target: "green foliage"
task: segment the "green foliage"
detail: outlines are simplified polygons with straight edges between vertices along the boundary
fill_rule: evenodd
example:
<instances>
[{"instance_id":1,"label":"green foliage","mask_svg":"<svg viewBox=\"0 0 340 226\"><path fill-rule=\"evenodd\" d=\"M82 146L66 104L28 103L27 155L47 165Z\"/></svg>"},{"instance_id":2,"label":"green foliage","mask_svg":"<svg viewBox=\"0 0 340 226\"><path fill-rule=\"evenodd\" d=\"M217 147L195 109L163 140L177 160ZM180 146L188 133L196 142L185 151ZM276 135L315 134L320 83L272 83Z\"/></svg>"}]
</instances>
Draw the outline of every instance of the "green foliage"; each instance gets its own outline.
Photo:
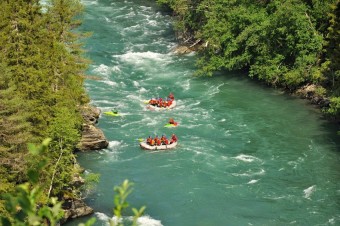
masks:
<instances>
[{"instance_id":1,"label":"green foliage","mask_svg":"<svg viewBox=\"0 0 340 226\"><path fill-rule=\"evenodd\" d=\"M110 219L109 222L111 226L122 226L124 225L122 217L123 211L127 209L129 207L129 203L127 201L127 197L131 194L132 190L131 186L133 185L132 183L127 180L126 180L119 186L114 187L114 192L115 190L116 194L114 197L114 211L113 209L114 216L118 219L114 220ZM139 210L135 208L132 208L134 215L132 222L132 225L135 226L137 225L137 219L142 215L146 208L147 207L143 206Z\"/></svg>"},{"instance_id":2,"label":"green foliage","mask_svg":"<svg viewBox=\"0 0 340 226\"><path fill-rule=\"evenodd\" d=\"M196 74L211 76L215 72L221 70L248 70L250 77L262 80L276 87L282 87L293 90L307 84L314 84L318 86L323 86L326 90L325 94L336 97L340 96L340 51L339 20L340 2L336 0L284 0L260 0L256 1L244 0L198 0L194 1L178 0L160 0L156 2L169 6L174 12L176 20L175 26L178 37L185 43L189 40L200 40L204 47L199 49L199 58L197 62L198 69ZM331 112L334 112L337 105L332 102Z\"/></svg>"},{"instance_id":3,"label":"green foliage","mask_svg":"<svg viewBox=\"0 0 340 226\"><path fill-rule=\"evenodd\" d=\"M332 97L330 100L331 104L330 102L330 108L326 111L329 113L333 115L340 116L340 97Z\"/></svg>"},{"instance_id":4,"label":"green foliage","mask_svg":"<svg viewBox=\"0 0 340 226\"><path fill-rule=\"evenodd\" d=\"M43 12L39 0L9 0L0 2L0 143L0 171L1 193L13 191L15 184L22 183L35 176L28 169L33 168L47 156L45 169L36 180L46 194L62 197L73 176L75 159L73 151L80 138L80 132L83 119L78 109L79 106L89 101L83 86L84 77L83 73L87 66L87 62L82 56L81 44L78 40L84 36L73 31L81 23L77 17L83 8L79 0L51 0ZM33 158L29 155L25 143L29 142L38 143L45 137L51 137L50 150L43 156L37 156ZM3 203L0 199L0 215L7 215ZM48 198L41 197L40 203L48 202Z\"/></svg>"},{"instance_id":5,"label":"green foliage","mask_svg":"<svg viewBox=\"0 0 340 226\"><path fill-rule=\"evenodd\" d=\"M38 199L39 201L40 197L46 195L38 184L38 180L41 171L45 166L48 160L44 159L44 161L40 162L36 167L29 170L28 177L28 182L17 186L16 190L14 195L8 194L3 195L6 201L5 207L11 217L0 217L2 225L56 225L58 220L62 218L63 214L61 207L61 202L58 202L56 198L52 198L48 200L48 205L39 206ZM36 156L43 155L47 150L50 139L46 139L40 146L36 146L31 143L28 147L31 156Z\"/></svg>"},{"instance_id":6,"label":"green foliage","mask_svg":"<svg viewBox=\"0 0 340 226\"><path fill-rule=\"evenodd\" d=\"M99 181L100 177L100 174L91 173L87 173L82 175L83 179L84 177L85 182L83 186L82 185L83 196L85 196L85 197L94 190L96 186Z\"/></svg>"}]
</instances>

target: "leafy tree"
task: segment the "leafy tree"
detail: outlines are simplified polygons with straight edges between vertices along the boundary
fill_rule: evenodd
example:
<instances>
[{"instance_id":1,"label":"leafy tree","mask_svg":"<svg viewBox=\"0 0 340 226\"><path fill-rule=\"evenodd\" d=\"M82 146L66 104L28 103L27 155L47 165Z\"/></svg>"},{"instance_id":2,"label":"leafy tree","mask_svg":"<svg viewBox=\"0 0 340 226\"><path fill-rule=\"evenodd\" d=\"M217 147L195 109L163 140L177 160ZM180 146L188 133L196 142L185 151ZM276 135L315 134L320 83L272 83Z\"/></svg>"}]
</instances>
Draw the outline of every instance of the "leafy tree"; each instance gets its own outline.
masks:
<instances>
[{"instance_id":1,"label":"leafy tree","mask_svg":"<svg viewBox=\"0 0 340 226\"><path fill-rule=\"evenodd\" d=\"M330 84L330 91L332 98L330 99L331 103L330 108L327 112L336 116L340 116L340 44L339 46L340 40L340 33L339 35L340 25L339 21L340 13L340 1L336 2L338 3L332 5L332 11L329 15L330 17L328 31L326 38L327 41L326 48L325 60L323 64L324 73L327 77Z\"/></svg>"}]
</instances>

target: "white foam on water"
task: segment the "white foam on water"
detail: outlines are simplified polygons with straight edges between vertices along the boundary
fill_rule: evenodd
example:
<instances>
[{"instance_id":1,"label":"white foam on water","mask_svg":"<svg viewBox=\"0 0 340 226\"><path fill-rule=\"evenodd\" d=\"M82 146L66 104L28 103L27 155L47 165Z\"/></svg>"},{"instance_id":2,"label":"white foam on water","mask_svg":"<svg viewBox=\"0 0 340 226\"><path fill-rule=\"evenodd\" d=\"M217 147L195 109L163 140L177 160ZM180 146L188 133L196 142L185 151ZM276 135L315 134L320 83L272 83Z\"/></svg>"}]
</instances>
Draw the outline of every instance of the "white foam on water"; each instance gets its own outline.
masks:
<instances>
[{"instance_id":1,"label":"white foam on water","mask_svg":"<svg viewBox=\"0 0 340 226\"><path fill-rule=\"evenodd\" d=\"M303 190L304 194L304 198L310 199L310 195L311 196L314 191L315 193L316 187L316 185L312 185L314 186L311 186Z\"/></svg>"},{"instance_id":2,"label":"white foam on water","mask_svg":"<svg viewBox=\"0 0 340 226\"><path fill-rule=\"evenodd\" d=\"M111 68L113 72L121 72L121 68L120 70L119 66L114 66Z\"/></svg>"},{"instance_id":3,"label":"white foam on water","mask_svg":"<svg viewBox=\"0 0 340 226\"><path fill-rule=\"evenodd\" d=\"M145 6L140 6L141 11L150 13L147 11L149 11L153 8Z\"/></svg>"},{"instance_id":4,"label":"white foam on water","mask_svg":"<svg viewBox=\"0 0 340 226\"><path fill-rule=\"evenodd\" d=\"M110 141L108 147L109 149L114 150L121 146L122 144L122 142L120 141Z\"/></svg>"},{"instance_id":5,"label":"white foam on water","mask_svg":"<svg viewBox=\"0 0 340 226\"><path fill-rule=\"evenodd\" d=\"M328 223L332 225L334 225L336 223L335 218L332 218L328 220Z\"/></svg>"},{"instance_id":6,"label":"white foam on water","mask_svg":"<svg viewBox=\"0 0 340 226\"><path fill-rule=\"evenodd\" d=\"M137 100L139 103L141 101L141 97L133 94L130 94L126 96L128 99L133 100Z\"/></svg>"},{"instance_id":7,"label":"white foam on water","mask_svg":"<svg viewBox=\"0 0 340 226\"><path fill-rule=\"evenodd\" d=\"M119 67L120 66L116 66L110 67L104 64L100 64L99 66L95 66L93 70L92 71L93 73L97 73L101 75L105 75L103 76L107 77L113 73L111 72L120 73L121 71Z\"/></svg>"},{"instance_id":8,"label":"white foam on water","mask_svg":"<svg viewBox=\"0 0 340 226\"><path fill-rule=\"evenodd\" d=\"M104 83L109 85L113 87L117 87L118 85L119 84L113 81L105 80L106 81L101 81Z\"/></svg>"},{"instance_id":9,"label":"white foam on water","mask_svg":"<svg viewBox=\"0 0 340 226\"><path fill-rule=\"evenodd\" d=\"M131 121L133 122L129 122L121 125L121 128L128 127L126 126L134 125L134 124L138 125L141 124L137 121Z\"/></svg>"},{"instance_id":10,"label":"white foam on water","mask_svg":"<svg viewBox=\"0 0 340 226\"><path fill-rule=\"evenodd\" d=\"M98 73L104 75L108 75L110 72L110 67L108 67L108 66L104 64L100 64L99 66L95 67L95 69L93 69L93 72Z\"/></svg>"},{"instance_id":11,"label":"white foam on water","mask_svg":"<svg viewBox=\"0 0 340 226\"><path fill-rule=\"evenodd\" d=\"M154 219L147 215L141 217L139 217L137 221L137 224L140 226L163 226L160 220L158 220Z\"/></svg>"},{"instance_id":12,"label":"white foam on water","mask_svg":"<svg viewBox=\"0 0 340 226\"><path fill-rule=\"evenodd\" d=\"M265 174L265 170L263 169L261 169L261 170L257 172L253 172L249 171L248 173L232 173L233 176L240 176L249 177L263 175Z\"/></svg>"},{"instance_id":13,"label":"white foam on water","mask_svg":"<svg viewBox=\"0 0 340 226\"><path fill-rule=\"evenodd\" d=\"M139 28L140 28L140 24L135 24L137 25L134 25L127 27L124 28L123 31L132 31L130 30L135 31Z\"/></svg>"},{"instance_id":14,"label":"white foam on water","mask_svg":"<svg viewBox=\"0 0 340 226\"><path fill-rule=\"evenodd\" d=\"M254 180L250 180L247 184L254 184L258 182L259 180L252 179Z\"/></svg>"},{"instance_id":15,"label":"white foam on water","mask_svg":"<svg viewBox=\"0 0 340 226\"><path fill-rule=\"evenodd\" d=\"M104 100L100 100L96 101L92 101L92 103L96 104L94 105L107 104L112 104L113 102L112 101Z\"/></svg>"},{"instance_id":16,"label":"white foam on water","mask_svg":"<svg viewBox=\"0 0 340 226\"><path fill-rule=\"evenodd\" d=\"M147 215L143 216L142 216L137 219L137 226L163 226L160 220L158 220L154 219ZM122 221L122 219L119 219L115 216L110 219L115 223L115 226L117 223ZM130 217L123 217L123 221L128 221L132 222L133 218L133 216L128 216ZM109 219L108 217L107 219L107 225L109 225L108 221ZM103 218L105 218L104 216Z\"/></svg>"},{"instance_id":17,"label":"white foam on water","mask_svg":"<svg viewBox=\"0 0 340 226\"><path fill-rule=\"evenodd\" d=\"M149 61L149 62L154 64L155 62L161 63L159 62L165 63L169 60L170 60L168 55L154 52L148 51L146 52L128 52L122 55L114 55L114 57L118 57L119 58L123 61L133 64L138 65L142 65Z\"/></svg>"},{"instance_id":18,"label":"white foam on water","mask_svg":"<svg viewBox=\"0 0 340 226\"><path fill-rule=\"evenodd\" d=\"M125 83L121 81L119 84L120 84L122 88L126 88L126 84Z\"/></svg>"},{"instance_id":19,"label":"white foam on water","mask_svg":"<svg viewBox=\"0 0 340 226\"><path fill-rule=\"evenodd\" d=\"M138 92L141 93L147 93L149 91L143 87L139 89Z\"/></svg>"},{"instance_id":20,"label":"white foam on water","mask_svg":"<svg viewBox=\"0 0 340 226\"><path fill-rule=\"evenodd\" d=\"M255 157L250 155L241 154L233 158L246 162L252 162L256 160L260 160L259 159Z\"/></svg>"},{"instance_id":21,"label":"white foam on water","mask_svg":"<svg viewBox=\"0 0 340 226\"><path fill-rule=\"evenodd\" d=\"M139 82L135 81L133 81L134 88L135 87L139 87L140 86Z\"/></svg>"},{"instance_id":22,"label":"white foam on water","mask_svg":"<svg viewBox=\"0 0 340 226\"><path fill-rule=\"evenodd\" d=\"M95 216L101 221L102 221L109 222L107 221L111 218L110 217L103 213L99 212L95 212Z\"/></svg>"},{"instance_id":23,"label":"white foam on water","mask_svg":"<svg viewBox=\"0 0 340 226\"><path fill-rule=\"evenodd\" d=\"M82 4L87 5L97 5L98 4L98 0L81 0Z\"/></svg>"},{"instance_id":24,"label":"white foam on water","mask_svg":"<svg viewBox=\"0 0 340 226\"><path fill-rule=\"evenodd\" d=\"M107 22L111 22L111 20L107 17L104 16L104 17L106 21Z\"/></svg>"},{"instance_id":25,"label":"white foam on water","mask_svg":"<svg viewBox=\"0 0 340 226\"><path fill-rule=\"evenodd\" d=\"M220 91L220 87L224 85L226 83L223 83L217 86L213 86L209 88L207 95L211 96L215 96L214 95L219 93Z\"/></svg>"},{"instance_id":26,"label":"white foam on water","mask_svg":"<svg viewBox=\"0 0 340 226\"><path fill-rule=\"evenodd\" d=\"M159 23L155 20L148 20L147 24L153 27L156 27L158 24Z\"/></svg>"}]
</instances>

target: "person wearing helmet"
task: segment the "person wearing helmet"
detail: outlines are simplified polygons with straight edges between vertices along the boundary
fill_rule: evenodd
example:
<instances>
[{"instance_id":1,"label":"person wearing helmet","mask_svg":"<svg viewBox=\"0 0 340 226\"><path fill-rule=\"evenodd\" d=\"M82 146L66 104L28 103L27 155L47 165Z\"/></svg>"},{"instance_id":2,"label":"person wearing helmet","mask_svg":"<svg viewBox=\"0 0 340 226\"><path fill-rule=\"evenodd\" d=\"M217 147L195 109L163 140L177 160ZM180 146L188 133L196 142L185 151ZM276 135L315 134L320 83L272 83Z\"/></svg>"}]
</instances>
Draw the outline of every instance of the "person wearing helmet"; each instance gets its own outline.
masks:
<instances>
[{"instance_id":1,"label":"person wearing helmet","mask_svg":"<svg viewBox=\"0 0 340 226\"><path fill-rule=\"evenodd\" d=\"M161 140L159 139L157 135L156 135L154 139L155 146L156 145L160 146L159 145L161 144Z\"/></svg>"},{"instance_id":2,"label":"person wearing helmet","mask_svg":"<svg viewBox=\"0 0 340 226\"><path fill-rule=\"evenodd\" d=\"M151 145L152 144L152 140L153 140L151 136L150 135L147 139L147 144Z\"/></svg>"},{"instance_id":3,"label":"person wearing helmet","mask_svg":"<svg viewBox=\"0 0 340 226\"><path fill-rule=\"evenodd\" d=\"M174 100L174 96L172 92L170 92L170 94L168 96L169 99Z\"/></svg>"},{"instance_id":4,"label":"person wearing helmet","mask_svg":"<svg viewBox=\"0 0 340 226\"><path fill-rule=\"evenodd\" d=\"M174 134L172 134L170 144L177 142L178 139L176 135Z\"/></svg>"},{"instance_id":5,"label":"person wearing helmet","mask_svg":"<svg viewBox=\"0 0 340 226\"><path fill-rule=\"evenodd\" d=\"M171 124L175 125L176 127L177 123L178 122L175 122L173 118L170 118L168 123Z\"/></svg>"}]
</instances>

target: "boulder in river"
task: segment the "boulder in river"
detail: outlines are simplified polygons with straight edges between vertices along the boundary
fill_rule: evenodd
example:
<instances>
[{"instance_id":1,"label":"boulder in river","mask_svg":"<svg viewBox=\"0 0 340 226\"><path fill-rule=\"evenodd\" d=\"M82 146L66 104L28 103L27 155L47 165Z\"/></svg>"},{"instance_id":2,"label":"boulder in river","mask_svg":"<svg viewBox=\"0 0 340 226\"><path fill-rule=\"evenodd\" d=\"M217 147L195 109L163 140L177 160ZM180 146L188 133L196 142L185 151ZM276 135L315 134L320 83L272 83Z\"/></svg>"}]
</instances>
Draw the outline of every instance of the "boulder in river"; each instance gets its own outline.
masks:
<instances>
[{"instance_id":1,"label":"boulder in river","mask_svg":"<svg viewBox=\"0 0 340 226\"><path fill-rule=\"evenodd\" d=\"M109 144L104 135L102 131L93 125L89 124L83 124L82 137L78 145L77 144L77 149L81 151L98 150L106 148Z\"/></svg>"}]
</instances>

